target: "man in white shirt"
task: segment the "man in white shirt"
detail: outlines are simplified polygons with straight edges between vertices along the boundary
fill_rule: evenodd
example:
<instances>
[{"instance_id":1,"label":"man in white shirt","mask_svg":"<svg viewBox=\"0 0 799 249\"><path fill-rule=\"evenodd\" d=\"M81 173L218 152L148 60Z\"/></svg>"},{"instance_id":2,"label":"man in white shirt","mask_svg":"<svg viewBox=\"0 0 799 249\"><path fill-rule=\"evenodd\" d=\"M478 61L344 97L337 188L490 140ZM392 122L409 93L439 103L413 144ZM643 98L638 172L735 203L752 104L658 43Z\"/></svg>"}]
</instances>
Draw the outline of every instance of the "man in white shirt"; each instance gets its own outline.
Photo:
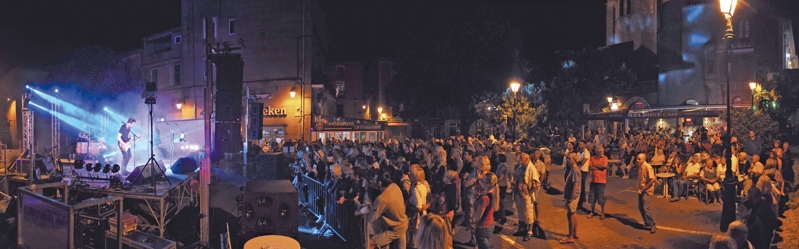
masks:
<instances>
[{"instance_id":1,"label":"man in white shirt","mask_svg":"<svg viewBox=\"0 0 799 249\"><path fill-rule=\"evenodd\" d=\"M579 163L580 167L581 175L581 181L580 188L581 186L580 196L578 202L578 209L582 207L582 205L586 200L587 193L586 192L585 187L587 183L587 179L589 178L589 172L590 160L591 154L587 147L587 142L583 140L584 141L580 141L579 146L578 153L580 161Z\"/></svg>"}]
</instances>

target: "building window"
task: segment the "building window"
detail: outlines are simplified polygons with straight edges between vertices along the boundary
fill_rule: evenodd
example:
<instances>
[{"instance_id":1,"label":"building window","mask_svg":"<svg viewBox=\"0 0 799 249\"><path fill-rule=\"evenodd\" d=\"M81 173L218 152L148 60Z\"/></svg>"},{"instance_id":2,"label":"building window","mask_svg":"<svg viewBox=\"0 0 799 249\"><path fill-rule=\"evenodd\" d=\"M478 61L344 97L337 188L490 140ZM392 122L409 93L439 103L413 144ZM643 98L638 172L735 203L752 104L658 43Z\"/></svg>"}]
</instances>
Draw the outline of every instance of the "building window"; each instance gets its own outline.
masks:
<instances>
[{"instance_id":1,"label":"building window","mask_svg":"<svg viewBox=\"0 0 799 249\"><path fill-rule=\"evenodd\" d=\"M173 81L174 85L181 85L181 67L179 64L173 66Z\"/></svg>"},{"instance_id":2,"label":"building window","mask_svg":"<svg viewBox=\"0 0 799 249\"><path fill-rule=\"evenodd\" d=\"M706 70L708 74L713 74L715 70L715 58L708 58L706 61Z\"/></svg>"},{"instance_id":3,"label":"building window","mask_svg":"<svg viewBox=\"0 0 799 249\"><path fill-rule=\"evenodd\" d=\"M343 81L337 81L336 84L336 98L342 98L344 97L345 89L345 82Z\"/></svg>"},{"instance_id":4,"label":"building window","mask_svg":"<svg viewBox=\"0 0 799 249\"><path fill-rule=\"evenodd\" d=\"M620 13L620 16L624 16L626 11L625 6L626 8L625 4L626 0L623 0L619 1L620 6L620 10L622 10L618 13Z\"/></svg>"},{"instance_id":5,"label":"building window","mask_svg":"<svg viewBox=\"0 0 799 249\"><path fill-rule=\"evenodd\" d=\"M157 69L153 69L152 71L151 69L150 77L150 81L153 82L157 83L158 81L158 71Z\"/></svg>"},{"instance_id":6,"label":"building window","mask_svg":"<svg viewBox=\"0 0 799 249\"><path fill-rule=\"evenodd\" d=\"M149 41L148 42L152 47L152 53L150 54L155 54L170 51L172 50L172 41L170 41L170 36L164 36L162 37L156 38Z\"/></svg>"},{"instance_id":7,"label":"building window","mask_svg":"<svg viewBox=\"0 0 799 249\"><path fill-rule=\"evenodd\" d=\"M173 35L173 40L174 44L180 44L182 41L182 36L180 35L175 35L174 37Z\"/></svg>"},{"instance_id":8,"label":"building window","mask_svg":"<svg viewBox=\"0 0 799 249\"><path fill-rule=\"evenodd\" d=\"M337 104L336 107L336 117L343 117L344 115L344 105L342 104Z\"/></svg>"},{"instance_id":9,"label":"building window","mask_svg":"<svg viewBox=\"0 0 799 249\"><path fill-rule=\"evenodd\" d=\"M231 36L235 34L235 19L230 19L229 22L229 35Z\"/></svg>"},{"instance_id":10,"label":"building window","mask_svg":"<svg viewBox=\"0 0 799 249\"><path fill-rule=\"evenodd\" d=\"M202 36L203 40L207 39L207 23L206 25L207 19L205 18L203 18L202 23Z\"/></svg>"},{"instance_id":11,"label":"building window","mask_svg":"<svg viewBox=\"0 0 799 249\"><path fill-rule=\"evenodd\" d=\"M344 78L345 76L345 68L346 67L338 65L340 66L336 66L336 78Z\"/></svg>"},{"instance_id":12,"label":"building window","mask_svg":"<svg viewBox=\"0 0 799 249\"><path fill-rule=\"evenodd\" d=\"M738 30L739 33L737 38L746 39L750 38L750 22L747 20L741 20L738 25Z\"/></svg>"},{"instance_id":13,"label":"building window","mask_svg":"<svg viewBox=\"0 0 799 249\"><path fill-rule=\"evenodd\" d=\"M213 22L212 26L214 38L217 38L217 18L215 17L213 18L212 19L212 24Z\"/></svg>"}]
</instances>

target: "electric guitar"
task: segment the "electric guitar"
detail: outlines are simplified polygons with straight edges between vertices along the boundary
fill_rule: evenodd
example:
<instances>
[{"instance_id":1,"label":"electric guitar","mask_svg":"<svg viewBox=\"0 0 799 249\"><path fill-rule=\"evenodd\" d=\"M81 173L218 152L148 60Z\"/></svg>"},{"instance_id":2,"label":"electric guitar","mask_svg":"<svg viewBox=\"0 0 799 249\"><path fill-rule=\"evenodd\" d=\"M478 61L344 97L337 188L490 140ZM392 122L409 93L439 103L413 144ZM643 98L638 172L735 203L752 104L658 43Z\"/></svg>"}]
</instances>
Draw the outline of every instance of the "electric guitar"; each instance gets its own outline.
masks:
<instances>
[{"instance_id":1,"label":"electric guitar","mask_svg":"<svg viewBox=\"0 0 799 249\"><path fill-rule=\"evenodd\" d=\"M118 142L118 145L120 149L122 152L126 152L131 146L131 142L133 142L137 141L140 137L136 136L127 142Z\"/></svg>"}]
</instances>

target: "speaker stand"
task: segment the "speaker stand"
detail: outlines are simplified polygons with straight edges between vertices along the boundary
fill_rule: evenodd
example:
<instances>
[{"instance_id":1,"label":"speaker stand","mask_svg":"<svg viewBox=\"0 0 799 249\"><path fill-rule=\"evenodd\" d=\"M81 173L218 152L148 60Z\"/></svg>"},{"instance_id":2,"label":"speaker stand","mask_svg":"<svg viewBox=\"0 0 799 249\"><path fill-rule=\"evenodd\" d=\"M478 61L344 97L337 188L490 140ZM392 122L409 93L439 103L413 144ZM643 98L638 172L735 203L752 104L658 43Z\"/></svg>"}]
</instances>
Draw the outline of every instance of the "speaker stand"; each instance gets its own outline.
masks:
<instances>
[{"instance_id":1,"label":"speaker stand","mask_svg":"<svg viewBox=\"0 0 799 249\"><path fill-rule=\"evenodd\" d=\"M153 179L151 181L153 194L157 194L156 183L156 169L161 177L164 179L172 186L171 182L165 174L165 170L162 170L160 166L156 160L154 155L153 142L153 103L148 103L149 107L150 129L150 157L142 169L142 172L146 171L149 166L150 175ZM143 174L139 174L134 180L131 184L136 184L140 179L144 180Z\"/></svg>"}]
</instances>

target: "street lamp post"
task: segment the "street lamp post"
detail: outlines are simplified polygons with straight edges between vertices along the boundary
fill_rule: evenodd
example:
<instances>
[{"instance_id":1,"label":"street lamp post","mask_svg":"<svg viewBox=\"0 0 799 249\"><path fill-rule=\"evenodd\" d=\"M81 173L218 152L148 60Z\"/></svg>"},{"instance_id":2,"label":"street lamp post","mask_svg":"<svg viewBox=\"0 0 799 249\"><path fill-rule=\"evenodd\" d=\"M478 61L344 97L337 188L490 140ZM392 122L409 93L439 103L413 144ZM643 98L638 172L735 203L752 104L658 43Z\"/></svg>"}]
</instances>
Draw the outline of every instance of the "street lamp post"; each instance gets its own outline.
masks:
<instances>
[{"instance_id":1,"label":"street lamp post","mask_svg":"<svg viewBox=\"0 0 799 249\"><path fill-rule=\"evenodd\" d=\"M732 23L732 19L737 2L737 0L719 0L720 9L726 20L726 29L723 40L726 51L725 52L725 69L726 77L727 93L726 111L727 133L724 140L724 145L726 153L726 162L727 168L725 174L723 198L723 206L720 224L720 230L726 232L730 223L736 219L735 201L737 182L737 178L732 176L732 155L731 144L732 130L730 96L729 69L729 63L730 43L734 36Z\"/></svg>"},{"instance_id":2,"label":"street lamp post","mask_svg":"<svg viewBox=\"0 0 799 249\"><path fill-rule=\"evenodd\" d=\"M749 85L749 87L752 92L752 110L756 109L755 108L755 90L757 86L757 83L755 82L750 82Z\"/></svg>"},{"instance_id":3,"label":"street lamp post","mask_svg":"<svg viewBox=\"0 0 799 249\"><path fill-rule=\"evenodd\" d=\"M521 85L518 81L513 81L510 83L510 87L513 93L512 112L513 110L513 122L511 128L513 132L513 139L511 143L515 141L517 137L517 133L515 129L516 128L517 110L517 93Z\"/></svg>"}]
</instances>

